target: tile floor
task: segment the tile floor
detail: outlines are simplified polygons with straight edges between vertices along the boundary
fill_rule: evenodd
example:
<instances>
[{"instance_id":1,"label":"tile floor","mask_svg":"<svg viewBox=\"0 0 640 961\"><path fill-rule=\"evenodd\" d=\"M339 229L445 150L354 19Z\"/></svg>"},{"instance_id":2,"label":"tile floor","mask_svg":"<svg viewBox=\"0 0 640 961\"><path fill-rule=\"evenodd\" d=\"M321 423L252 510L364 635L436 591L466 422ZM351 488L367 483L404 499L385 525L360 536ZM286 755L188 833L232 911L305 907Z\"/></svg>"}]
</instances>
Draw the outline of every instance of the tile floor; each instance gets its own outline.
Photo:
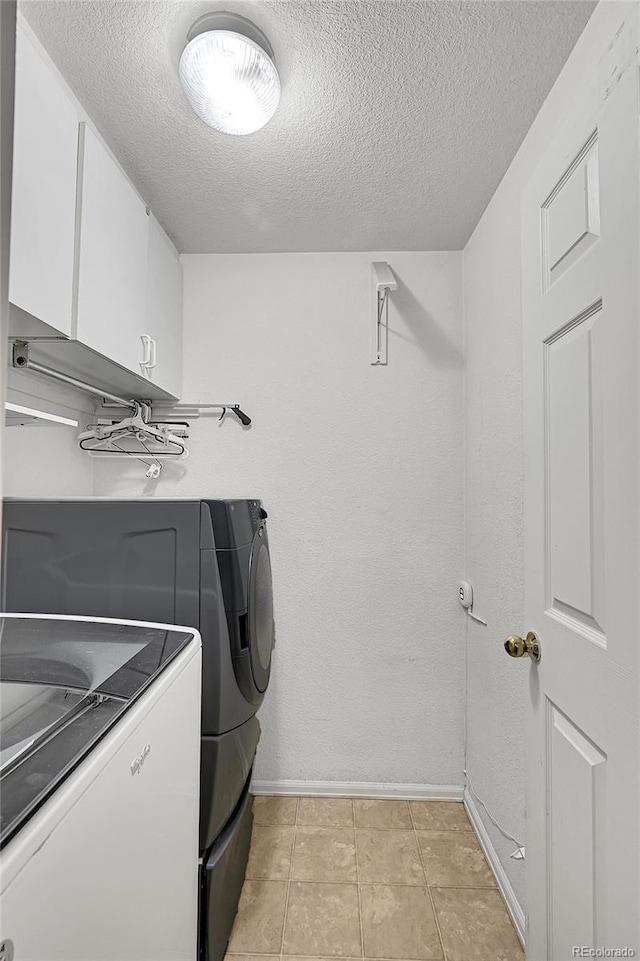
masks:
<instances>
[{"instance_id":1,"label":"tile floor","mask_svg":"<svg viewBox=\"0 0 640 961\"><path fill-rule=\"evenodd\" d=\"M289 961L336 958L411 961L524 961L524 955L500 895L461 802L278 797L257 797L254 803L254 828L246 881L225 961L264 961L273 961L273 955Z\"/></svg>"}]
</instances>

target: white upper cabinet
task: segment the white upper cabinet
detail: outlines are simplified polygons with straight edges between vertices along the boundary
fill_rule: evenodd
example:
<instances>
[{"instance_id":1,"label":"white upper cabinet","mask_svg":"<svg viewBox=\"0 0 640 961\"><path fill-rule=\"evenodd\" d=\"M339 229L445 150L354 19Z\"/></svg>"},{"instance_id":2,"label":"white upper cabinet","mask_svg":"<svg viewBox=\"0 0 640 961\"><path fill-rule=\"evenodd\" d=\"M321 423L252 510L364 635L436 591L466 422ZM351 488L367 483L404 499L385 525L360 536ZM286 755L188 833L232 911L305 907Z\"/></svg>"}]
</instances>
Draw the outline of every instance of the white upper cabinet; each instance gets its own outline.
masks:
<instances>
[{"instance_id":1,"label":"white upper cabinet","mask_svg":"<svg viewBox=\"0 0 640 961\"><path fill-rule=\"evenodd\" d=\"M80 144L81 186L79 202L78 235L77 303L75 337L84 344L126 368L139 374L143 354L141 342L146 305L146 286L149 219L146 208L111 156L88 125L80 125Z\"/></svg>"},{"instance_id":2,"label":"white upper cabinet","mask_svg":"<svg viewBox=\"0 0 640 961\"><path fill-rule=\"evenodd\" d=\"M150 216L149 223L145 320L143 337L146 354L143 373L155 384L177 397L181 396L182 376L182 317L183 269L177 251L153 216Z\"/></svg>"},{"instance_id":3,"label":"white upper cabinet","mask_svg":"<svg viewBox=\"0 0 640 961\"><path fill-rule=\"evenodd\" d=\"M178 254L90 123L82 107L26 23L18 17L10 268L11 334L31 341L40 363L53 362L57 370L131 397L167 399L180 397L181 379L182 298L182 267Z\"/></svg>"},{"instance_id":4,"label":"white upper cabinet","mask_svg":"<svg viewBox=\"0 0 640 961\"><path fill-rule=\"evenodd\" d=\"M72 313L76 192L77 187L78 111L27 33L21 29L17 37L13 178L11 223L9 300L15 305L62 334L69 336L72 330Z\"/></svg>"}]
</instances>

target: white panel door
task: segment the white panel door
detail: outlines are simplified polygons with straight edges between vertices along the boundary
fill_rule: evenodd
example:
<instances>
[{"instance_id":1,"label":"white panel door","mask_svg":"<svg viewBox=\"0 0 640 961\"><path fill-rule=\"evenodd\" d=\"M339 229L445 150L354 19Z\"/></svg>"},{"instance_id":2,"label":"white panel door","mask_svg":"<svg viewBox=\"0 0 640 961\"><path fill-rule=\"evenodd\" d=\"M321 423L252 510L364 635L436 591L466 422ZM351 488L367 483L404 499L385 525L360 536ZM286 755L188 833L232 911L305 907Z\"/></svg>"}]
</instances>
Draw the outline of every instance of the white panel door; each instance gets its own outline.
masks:
<instances>
[{"instance_id":1,"label":"white panel door","mask_svg":"<svg viewBox=\"0 0 640 961\"><path fill-rule=\"evenodd\" d=\"M523 195L523 334L525 389L525 494L526 628L539 634L542 653L540 663L529 662L527 817L527 957L532 961L568 961L579 948L638 949L639 884L638 689L639 601L639 326L638 69L634 52L635 24L629 23L613 39L592 86L543 159Z\"/></svg>"},{"instance_id":2,"label":"white panel door","mask_svg":"<svg viewBox=\"0 0 640 961\"><path fill-rule=\"evenodd\" d=\"M182 377L182 327L183 269L177 251L153 216L149 218L149 235L146 294L146 310L143 336L150 338L148 350L148 362L143 364L142 373L160 387L176 397L181 397Z\"/></svg>"},{"instance_id":3,"label":"white panel door","mask_svg":"<svg viewBox=\"0 0 640 961\"><path fill-rule=\"evenodd\" d=\"M32 38L23 28L17 34L13 174L10 254L9 301L67 336L71 335L78 150L78 115L75 107Z\"/></svg>"},{"instance_id":4,"label":"white panel door","mask_svg":"<svg viewBox=\"0 0 640 961\"><path fill-rule=\"evenodd\" d=\"M79 202L76 328L75 335L80 342L139 375L143 352L140 337L144 330L147 259L149 219L144 205L116 163L87 124L81 124L81 194Z\"/></svg>"}]
</instances>

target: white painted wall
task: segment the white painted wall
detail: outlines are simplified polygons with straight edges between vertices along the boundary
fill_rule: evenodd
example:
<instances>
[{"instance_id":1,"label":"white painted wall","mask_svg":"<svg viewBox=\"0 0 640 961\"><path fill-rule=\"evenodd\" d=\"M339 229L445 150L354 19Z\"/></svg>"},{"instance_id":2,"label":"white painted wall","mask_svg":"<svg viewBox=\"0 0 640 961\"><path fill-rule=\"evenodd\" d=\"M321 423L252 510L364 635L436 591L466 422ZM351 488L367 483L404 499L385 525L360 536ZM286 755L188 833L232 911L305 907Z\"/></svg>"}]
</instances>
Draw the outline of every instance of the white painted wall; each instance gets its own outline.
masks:
<instances>
[{"instance_id":1,"label":"white painted wall","mask_svg":"<svg viewBox=\"0 0 640 961\"><path fill-rule=\"evenodd\" d=\"M467 768L476 789L500 823L519 839L525 837L525 810L523 756L525 748L525 703L529 667L505 657L501 642L506 635L538 628L524 623L523 536L523 469L520 244L520 194L552 138L583 93L598 63L601 52L632 4L604 2L598 6L464 251L466 490L466 574L475 586L475 610L488 621L488 628L467 621ZM524 906L524 863L508 858L514 848L483 815L483 821L520 902Z\"/></svg>"},{"instance_id":2,"label":"white painted wall","mask_svg":"<svg viewBox=\"0 0 640 961\"><path fill-rule=\"evenodd\" d=\"M4 430L4 449L3 496L27 497L90 496L93 491L93 460L79 449L77 439L79 429L57 425L44 427L34 426L13 426ZM17 404L43 410L78 420L81 427L93 419L93 400L87 395L52 382L30 372L10 370L8 381L8 399Z\"/></svg>"},{"instance_id":3,"label":"white painted wall","mask_svg":"<svg viewBox=\"0 0 640 961\"><path fill-rule=\"evenodd\" d=\"M4 497L39 497L92 496L92 463L87 456L80 453L77 443L77 430L67 427L30 427L5 428L5 450Z\"/></svg>"},{"instance_id":4,"label":"white painted wall","mask_svg":"<svg viewBox=\"0 0 640 961\"><path fill-rule=\"evenodd\" d=\"M158 482L145 482L142 465L96 464L96 495L261 496L269 513L278 643L272 680L261 716L264 729L256 776L264 780L299 779L460 785L463 754L464 624L455 594L463 557L462 477L463 473L461 254L387 253L267 255L194 255L185 257L185 401L238 401L255 421L247 431L230 415L220 426L214 417L194 422L188 461L168 467ZM400 284L391 300L388 368L370 367L371 260L388 259Z\"/></svg>"}]
</instances>

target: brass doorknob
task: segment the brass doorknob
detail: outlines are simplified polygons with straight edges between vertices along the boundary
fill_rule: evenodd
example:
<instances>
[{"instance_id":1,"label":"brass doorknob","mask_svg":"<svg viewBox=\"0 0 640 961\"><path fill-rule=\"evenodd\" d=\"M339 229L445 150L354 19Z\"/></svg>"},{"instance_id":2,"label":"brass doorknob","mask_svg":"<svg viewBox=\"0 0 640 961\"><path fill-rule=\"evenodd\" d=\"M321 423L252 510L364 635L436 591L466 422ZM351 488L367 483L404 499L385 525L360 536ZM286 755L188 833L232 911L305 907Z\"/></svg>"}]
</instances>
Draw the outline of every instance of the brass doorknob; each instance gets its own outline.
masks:
<instances>
[{"instance_id":1,"label":"brass doorknob","mask_svg":"<svg viewBox=\"0 0 640 961\"><path fill-rule=\"evenodd\" d=\"M529 631L525 639L519 636L508 636L504 643L504 647L508 655L515 658L519 658L528 655L537 663L541 657L541 646L539 637L535 632Z\"/></svg>"}]
</instances>

